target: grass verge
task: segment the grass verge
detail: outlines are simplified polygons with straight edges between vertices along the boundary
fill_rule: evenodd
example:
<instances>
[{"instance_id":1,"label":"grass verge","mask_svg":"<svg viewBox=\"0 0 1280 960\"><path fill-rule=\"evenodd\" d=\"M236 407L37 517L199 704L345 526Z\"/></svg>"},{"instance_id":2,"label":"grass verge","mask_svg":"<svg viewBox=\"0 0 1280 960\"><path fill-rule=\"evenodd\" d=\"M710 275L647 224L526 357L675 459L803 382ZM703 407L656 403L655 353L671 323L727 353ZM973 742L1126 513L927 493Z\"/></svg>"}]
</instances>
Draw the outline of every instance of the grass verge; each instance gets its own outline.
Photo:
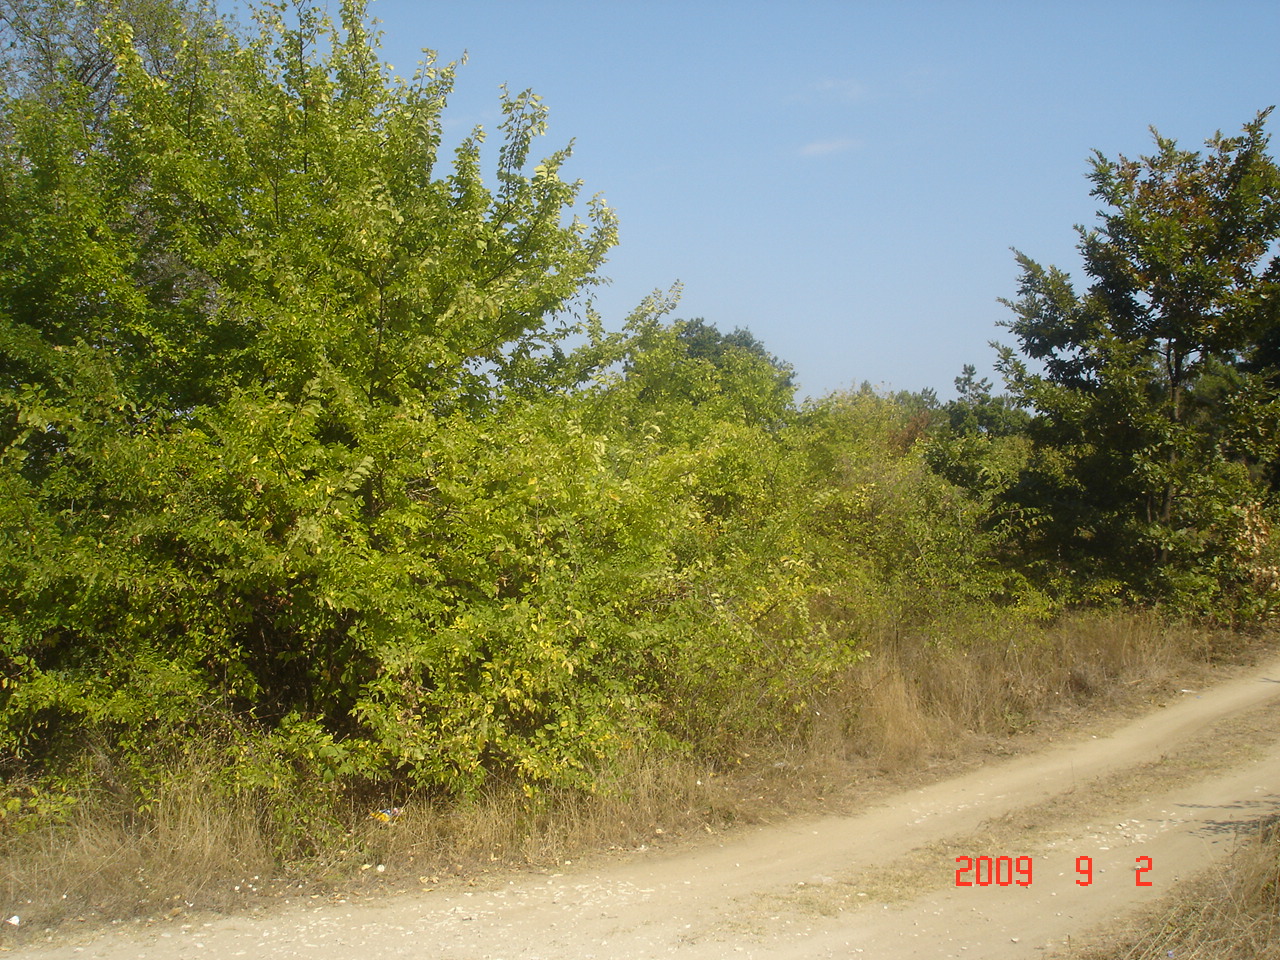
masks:
<instances>
[{"instance_id":1,"label":"grass verge","mask_svg":"<svg viewBox=\"0 0 1280 960\"><path fill-rule=\"evenodd\" d=\"M1192 883L1171 902L1130 924L1130 932L1106 934L1093 943L1076 949L1069 956L1074 960L1275 960L1280 957L1280 819L1271 819L1255 825L1254 831L1226 861Z\"/></svg>"},{"instance_id":2,"label":"grass verge","mask_svg":"<svg viewBox=\"0 0 1280 960\"><path fill-rule=\"evenodd\" d=\"M60 926L131 920L153 922L191 910L250 911L287 897L350 897L371 891L421 889L454 877L471 880L515 866L543 868L816 809L835 811L915 777L936 776L987 755L1035 746L1056 725L1120 714L1175 692L1189 678L1201 678L1225 658L1248 656L1247 638L1164 621L1150 613L1068 617L1047 628L1019 621L997 624L963 621L907 634L888 632L867 642L868 655L799 723L789 723L786 734L739 744L712 759L686 755L633 755L611 772L594 794L549 791L531 798L498 782L466 803L422 795L396 799L311 790L304 796L262 791L231 798L209 788L218 771L189 759L142 805L127 800L127 791L98 789L81 796L68 817L0 821L0 910L22 922L3 931L8 940L56 935ZM303 854L280 855L282 810L339 825ZM395 802L401 811L385 823L369 814Z\"/></svg>"}]
</instances>

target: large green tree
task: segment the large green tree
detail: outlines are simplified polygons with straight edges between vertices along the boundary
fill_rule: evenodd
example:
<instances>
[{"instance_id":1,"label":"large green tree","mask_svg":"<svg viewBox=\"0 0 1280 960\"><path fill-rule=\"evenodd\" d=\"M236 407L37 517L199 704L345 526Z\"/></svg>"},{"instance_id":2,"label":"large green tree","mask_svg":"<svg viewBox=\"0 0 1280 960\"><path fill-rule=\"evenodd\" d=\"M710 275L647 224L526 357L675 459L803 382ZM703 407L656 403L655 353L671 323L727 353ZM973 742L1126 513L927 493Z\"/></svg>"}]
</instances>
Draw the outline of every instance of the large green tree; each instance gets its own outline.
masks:
<instances>
[{"instance_id":1,"label":"large green tree","mask_svg":"<svg viewBox=\"0 0 1280 960\"><path fill-rule=\"evenodd\" d=\"M471 777L486 756L516 757L540 693L556 698L517 655L509 668L530 678L526 687L495 666L483 681L480 661L508 662L496 649L449 649L458 603L492 594L493 580L467 566L472 533L456 524L470 498L450 477L476 470L509 385L556 380L557 367L536 362L570 300L591 283L616 235L613 213L560 175L568 149L531 159L547 111L534 94L504 95L495 167L486 173L481 128L444 153L442 116L455 68L426 61L409 81L394 77L380 59L361 1L344 0L335 23L314 4L262 3L248 37L156 1L170 31L160 58L126 12L141 5L103 5L93 40L110 54L108 91L80 54L82 7L23 3L33 49L15 58L24 71L0 111L0 534L0 745L13 755L38 759L95 731L138 744L149 725L188 722L214 708L298 740L364 743L363 763L442 782ZM522 705L508 735L464 691L485 681ZM410 744L389 719L422 715L433 696L437 708ZM470 717L463 750L447 747L450 708ZM62 46L45 56L40 45L50 36Z\"/></svg>"},{"instance_id":2,"label":"large green tree","mask_svg":"<svg viewBox=\"0 0 1280 960\"><path fill-rule=\"evenodd\" d=\"M1172 593L1205 601L1240 585L1239 543L1246 517L1256 512L1264 493L1259 471L1276 457L1276 396L1263 355L1280 310L1280 174L1267 151L1266 110L1234 136L1214 135L1203 153L1186 150L1156 133L1151 156L1111 160L1096 152L1090 173L1094 195L1104 203L1098 227L1078 230L1088 289L1078 294L1065 273L1018 254L1022 275L1018 298L1007 303L1016 316L1008 323L1026 360L1005 348L1000 365L1017 400L1037 411L1030 428L1037 450L1012 497L1031 510L1030 541L1042 560L1066 576L1092 581L1103 592Z\"/></svg>"}]
</instances>

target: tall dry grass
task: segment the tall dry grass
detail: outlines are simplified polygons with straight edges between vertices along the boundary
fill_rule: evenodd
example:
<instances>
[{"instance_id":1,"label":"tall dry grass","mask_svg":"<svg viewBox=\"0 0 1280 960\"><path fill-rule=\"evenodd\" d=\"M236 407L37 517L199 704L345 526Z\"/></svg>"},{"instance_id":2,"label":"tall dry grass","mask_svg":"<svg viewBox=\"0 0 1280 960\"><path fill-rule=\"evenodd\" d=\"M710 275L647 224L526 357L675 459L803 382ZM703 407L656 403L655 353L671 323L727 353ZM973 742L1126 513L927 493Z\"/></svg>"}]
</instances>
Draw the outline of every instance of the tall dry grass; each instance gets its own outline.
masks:
<instances>
[{"instance_id":1,"label":"tall dry grass","mask_svg":"<svg viewBox=\"0 0 1280 960\"><path fill-rule=\"evenodd\" d=\"M68 815L48 825L26 822L5 831L0 846L0 898L6 917L18 915L21 931L40 930L68 919L154 917L198 905L212 909L229 909L242 901L250 886L263 885L276 869L270 832L258 810L245 798L228 797L210 789L210 771L197 765L177 771L170 782L159 785L149 803L140 806L107 789L84 796Z\"/></svg>"},{"instance_id":2,"label":"tall dry grass","mask_svg":"<svg viewBox=\"0 0 1280 960\"><path fill-rule=\"evenodd\" d=\"M1096 614L1069 615L1048 628L1014 620L997 623L963 620L937 628L883 638L856 671L852 671L823 707L827 721L817 728L817 752L842 751L871 759L893 771L971 748L975 742L1014 734L1059 711L1090 704L1102 710L1122 697L1156 690L1208 662L1220 634L1192 625L1170 623L1150 613Z\"/></svg>"}]
</instances>

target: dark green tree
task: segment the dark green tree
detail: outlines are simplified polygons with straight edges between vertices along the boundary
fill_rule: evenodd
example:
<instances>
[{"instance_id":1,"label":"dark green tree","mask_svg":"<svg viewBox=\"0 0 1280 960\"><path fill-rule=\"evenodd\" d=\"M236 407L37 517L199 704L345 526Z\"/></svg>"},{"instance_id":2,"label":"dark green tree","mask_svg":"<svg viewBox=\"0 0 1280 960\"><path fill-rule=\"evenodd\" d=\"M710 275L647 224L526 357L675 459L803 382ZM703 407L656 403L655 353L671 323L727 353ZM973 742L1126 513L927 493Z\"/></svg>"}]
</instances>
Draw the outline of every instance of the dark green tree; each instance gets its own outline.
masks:
<instances>
[{"instance_id":1,"label":"dark green tree","mask_svg":"<svg viewBox=\"0 0 1280 960\"><path fill-rule=\"evenodd\" d=\"M780 426L792 408L795 391L791 366L772 355L749 331L739 328L726 335L702 319L660 322L660 317L674 308L678 295L678 287L664 296L656 295L630 319L623 334L615 337L614 349L623 376L608 388L617 401L613 406L629 420L641 419L630 427L643 430L643 422L652 422L673 437L696 438L714 422L731 421L772 430Z\"/></svg>"},{"instance_id":2,"label":"dark green tree","mask_svg":"<svg viewBox=\"0 0 1280 960\"><path fill-rule=\"evenodd\" d=\"M1276 392L1261 364L1280 306L1280 174L1267 151L1266 110L1232 137L1210 137L1205 153L1184 150L1156 133L1153 155L1113 161L1096 152L1090 174L1093 195L1105 203L1098 228L1078 231L1089 289L1078 295L1066 274L1017 254L1022 273L1018 298L1006 302L1016 316L1008 324L1026 361L1004 348L999 365L1017 402L1036 411L1029 428L1036 450L1013 496L1032 513L1028 540L1041 558L1069 576L1095 580L1101 591L1191 597L1205 602L1231 588L1241 571L1232 563L1241 520L1262 496L1259 471L1276 456Z\"/></svg>"},{"instance_id":3,"label":"dark green tree","mask_svg":"<svg viewBox=\"0 0 1280 960\"><path fill-rule=\"evenodd\" d=\"M746 328L736 327L729 333L722 333L716 325L700 317L689 320L676 320L677 337L685 347L690 358L708 360L722 369L725 365L727 356L735 352L753 355L768 362L778 372L780 384L785 387L792 387L794 372L791 365L771 354L763 343Z\"/></svg>"},{"instance_id":4,"label":"dark green tree","mask_svg":"<svg viewBox=\"0 0 1280 960\"><path fill-rule=\"evenodd\" d=\"M958 397L944 405L949 431L958 436L971 436L975 435L1000 436L1019 433L1025 429L1028 416L1010 397L992 395L992 382L984 377L980 378L974 365L964 364L961 375L954 380Z\"/></svg>"},{"instance_id":5,"label":"dark green tree","mask_svg":"<svg viewBox=\"0 0 1280 960\"><path fill-rule=\"evenodd\" d=\"M926 460L933 470L965 490L984 507L986 527L1010 533L1013 526L1007 505L1002 502L1026 462L1026 430L1031 416L1010 397L993 395L991 380L978 376L976 366L966 364L954 382L958 396L941 407L941 416L928 437L924 452Z\"/></svg>"}]
</instances>

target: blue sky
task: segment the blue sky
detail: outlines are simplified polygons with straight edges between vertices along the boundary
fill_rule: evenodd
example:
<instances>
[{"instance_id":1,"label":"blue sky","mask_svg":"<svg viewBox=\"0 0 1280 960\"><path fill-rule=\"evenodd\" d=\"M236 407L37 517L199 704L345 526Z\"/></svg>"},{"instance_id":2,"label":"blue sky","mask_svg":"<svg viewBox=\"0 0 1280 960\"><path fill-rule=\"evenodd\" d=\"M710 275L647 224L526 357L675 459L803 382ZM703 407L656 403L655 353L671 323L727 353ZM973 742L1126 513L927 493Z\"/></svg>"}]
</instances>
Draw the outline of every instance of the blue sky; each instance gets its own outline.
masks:
<instances>
[{"instance_id":1,"label":"blue sky","mask_svg":"<svg viewBox=\"0 0 1280 960\"><path fill-rule=\"evenodd\" d=\"M795 368L802 394L816 397L866 381L891 389L935 388L945 400L964 362L992 376L990 339L1009 339L996 325L1008 315L996 298L1014 296L1018 277L1010 247L1079 275L1073 225L1093 223L1097 206L1085 177L1091 150L1133 156L1150 151L1149 125L1193 148L1217 130L1235 132L1261 108L1280 102L1280 2L840 2L484 0L373 0L369 10L383 23L385 58L407 76L426 46L448 61L468 54L445 118L457 138L478 123L493 131L499 119L498 86L535 90L551 109L544 154L574 140L574 156L563 172L606 198L621 218L621 241L603 271L613 281L594 295L608 325L616 327L649 291L683 282L679 317L702 317L726 331L744 325Z\"/></svg>"}]
</instances>

